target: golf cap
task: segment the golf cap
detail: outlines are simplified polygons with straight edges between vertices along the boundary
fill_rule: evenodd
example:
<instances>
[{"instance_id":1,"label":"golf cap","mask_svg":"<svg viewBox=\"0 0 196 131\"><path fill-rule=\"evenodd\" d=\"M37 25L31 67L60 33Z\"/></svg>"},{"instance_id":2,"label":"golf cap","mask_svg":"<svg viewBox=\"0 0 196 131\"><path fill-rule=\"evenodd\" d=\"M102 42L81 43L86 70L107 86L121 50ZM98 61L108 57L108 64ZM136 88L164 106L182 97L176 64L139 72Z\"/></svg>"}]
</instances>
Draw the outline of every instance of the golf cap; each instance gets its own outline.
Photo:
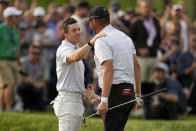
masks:
<instances>
[{"instance_id":1,"label":"golf cap","mask_svg":"<svg viewBox=\"0 0 196 131\"><path fill-rule=\"evenodd\" d=\"M46 13L44 8L42 7L38 7L36 8L35 8L33 12L33 16L36 16L34 17L39 16L45 16Z\"/></svg>"},{"instance_id":2,"label":"golf cap","mask_svg":"<svg viewBox=\"0 0 196 131\"><path fill-rule=\"evenodd\" d=\"M120 6L119 2L115 1L114 1L110 3L109 8L111 8L113 11L118 12L116 11L120 10Z\"/></svg>"},{"instance_id":3,"label":"golf cap","mask_svg":"<svg viewBox=\"0 0 196 131\"><path fill-rule=\"evenodd\" d=\"M173 5L172 10L178 11L176 10L182 10L182 6L180 5Z\"/></svg>"},{"instance_id":4,"label":"golf cap","mask_svg":"<svg viewBox=\"0 0 196 131\"><path fill-rule=\"evenodd\" d=\"M92 8L91 8L89 12L89 20L95 19L99 19L107 17L111 16L110 15L108 11L105 7L100 6L96 6Z\"/></svg>"},{"instance_id":5,"label":"golf cap","mask_svg":"<svg viewBox=\"0 0 196 131\"><path fill-rule=\"evenodd\" d=\"M169 72L168 64L167 66L165 63L161 63L161 62L157 64L155 68L156 69L161 70L165 72Z\"/></svg>"},{"instance_id":6,"label":"golf cap","mask_svg":"<svg viewBox=\"0 0 196 131\"><path fill-rule=\"evenodd\" d=\"M22 11L17 9L18 8L12 7L8 7L4 10L3 15L5 18L6 18L10 16L18 16L22 15Z\"/></svg>"}]
</instances>

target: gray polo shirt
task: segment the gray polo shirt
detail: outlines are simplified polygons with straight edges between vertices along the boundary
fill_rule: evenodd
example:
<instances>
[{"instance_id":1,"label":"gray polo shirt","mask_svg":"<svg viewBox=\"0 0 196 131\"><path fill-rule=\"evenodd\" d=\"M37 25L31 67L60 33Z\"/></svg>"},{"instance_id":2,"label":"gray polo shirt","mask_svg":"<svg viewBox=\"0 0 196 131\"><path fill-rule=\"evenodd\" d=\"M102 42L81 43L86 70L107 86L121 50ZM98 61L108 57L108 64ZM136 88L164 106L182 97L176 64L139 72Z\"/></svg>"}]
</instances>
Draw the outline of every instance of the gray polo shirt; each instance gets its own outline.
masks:
<instances>
[{"instance_id":1,"label":"gray polo shirt","mask_svg":"<svg viewBox=\"0 0 196 131\"><path fill-rule=\"evenodd\" d=\"M67 63L66 58L69 53L74 51L76 47L72 44L65 40L64 40L60 46L59 47L56 54L56 64L57 80L58 78L57 85L57 91L63 91L74 92L84 94L85 90L84 83L84 65L82 61L71 63Z\"/></svg>"},{"instance_id":2,"label":"gray polo shirt","mask_svg":"<svg viewBox=\"0 0 196 131\"><path fill-rule=\"evenodd\" d=\"M134 69L133 54L136 54L136 51L133 43L131 39L127 35L120 31L111 26L110 24L100 31L107 34L107 36L101 38L96 41L94 46L95 50L95 55L94 60L95 58L96 67L98 72L99 84L102 89L102 78L103 70L101 65L104 61L109 60L113 60L114 77L112 85L113 84L128 83L133 84L134 82Z\"/></svg>"}]
</instances>

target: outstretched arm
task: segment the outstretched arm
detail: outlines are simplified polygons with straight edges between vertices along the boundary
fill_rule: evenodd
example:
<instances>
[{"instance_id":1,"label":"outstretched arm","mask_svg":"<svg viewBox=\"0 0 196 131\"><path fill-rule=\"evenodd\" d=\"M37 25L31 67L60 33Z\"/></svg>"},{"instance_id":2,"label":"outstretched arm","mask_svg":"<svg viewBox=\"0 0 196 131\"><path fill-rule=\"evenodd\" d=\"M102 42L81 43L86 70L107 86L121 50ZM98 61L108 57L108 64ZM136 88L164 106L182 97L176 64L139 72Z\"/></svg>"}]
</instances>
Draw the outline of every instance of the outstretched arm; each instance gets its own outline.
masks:
<instances>
[{"instance_id":1,"label":"outstretched arm","mask_svg":"<svg viewBox=\"0 0 196 131\"><path fill-rule=\"evenodd\" d=\"M91 48L88 44L85 44L85 45L77 50L72 52L66 57L66 61L69 63L71 63L79 61L87 55ZM90 42L93 46L95 43L95 41L99 38L106 36L106 34L100 33L98 34L90 40Z\"/></svg>"}]
</instances>

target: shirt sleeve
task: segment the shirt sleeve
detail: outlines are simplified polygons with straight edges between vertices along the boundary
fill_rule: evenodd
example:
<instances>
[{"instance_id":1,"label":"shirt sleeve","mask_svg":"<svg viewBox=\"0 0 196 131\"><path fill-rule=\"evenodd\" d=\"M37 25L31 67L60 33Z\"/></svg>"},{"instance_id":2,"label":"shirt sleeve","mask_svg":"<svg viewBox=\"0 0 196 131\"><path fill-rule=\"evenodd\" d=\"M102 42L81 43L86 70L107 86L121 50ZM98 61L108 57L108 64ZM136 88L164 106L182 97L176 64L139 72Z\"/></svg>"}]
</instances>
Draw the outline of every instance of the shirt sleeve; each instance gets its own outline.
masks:
<instances>
[{"instance_id":1,"label":"shirt sleeve","mask_svg":"<svg viewBox=\"0 0 196 131\"><path fill-rule=\"evenodd\" d=\"M57 59L57 62L64 63L64 64L68 64L67 59L67 57L69 54L70 53L74 50L71 49L66 47L67 48L62 48L62 49L57 51L57 57L56 55Z\"/></svg>"},{"instance_id":2,"label":"shirt sleeve","mask_svg":"<svg viewBox=\"0 0 196 131\"><path fill-rule=\"evenodd\" d=\"M136 50L133 42L131 38L129 37L128 36L130 43L130 44L132 51L133 54L136 54Z\"/></svg>"},{"instance_id":3,"label":"shirt sleeve","mask_svg":"<svg viewBox=\"0 0 196 131\"><path fill-rule=\"evenodd\" d=\"M105 61L107 60L111 60L112 58L112 51L110 46L109 48L109 46L104 40L100 39L98 39L95 44L94 49L95 47L95 56L97 57L101 64Z\"/></svg>"}]
</instances>

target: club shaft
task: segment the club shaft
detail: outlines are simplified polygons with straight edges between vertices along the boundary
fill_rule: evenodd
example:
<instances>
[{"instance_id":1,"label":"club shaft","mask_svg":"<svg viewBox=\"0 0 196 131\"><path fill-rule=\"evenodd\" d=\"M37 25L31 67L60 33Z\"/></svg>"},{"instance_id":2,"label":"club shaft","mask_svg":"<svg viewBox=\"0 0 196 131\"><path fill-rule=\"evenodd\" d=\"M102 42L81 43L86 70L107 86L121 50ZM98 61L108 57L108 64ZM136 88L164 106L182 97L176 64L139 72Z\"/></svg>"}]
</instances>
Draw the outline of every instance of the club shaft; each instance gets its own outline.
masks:
<instances>
[{"instance_id":1,"label":"club shaft","mask_svg":"<svg viewBox=\"0 0 196 131\"><path fill-rule=\"evenodd\" d=\"M158 94L166 90L167 90L167 88L163 88L163 89L158 90L148 94L142 96L141 99L147 98L148 97ZM116 106L114 106L108 109L108 111L114 109L128 104L136 101L138 98L135 99L130 101L128 101L126 102ZM90 118L90 117L98 115L98 114L95 113L91 115L85 118Z\"/></svg>"}]
</instances>

